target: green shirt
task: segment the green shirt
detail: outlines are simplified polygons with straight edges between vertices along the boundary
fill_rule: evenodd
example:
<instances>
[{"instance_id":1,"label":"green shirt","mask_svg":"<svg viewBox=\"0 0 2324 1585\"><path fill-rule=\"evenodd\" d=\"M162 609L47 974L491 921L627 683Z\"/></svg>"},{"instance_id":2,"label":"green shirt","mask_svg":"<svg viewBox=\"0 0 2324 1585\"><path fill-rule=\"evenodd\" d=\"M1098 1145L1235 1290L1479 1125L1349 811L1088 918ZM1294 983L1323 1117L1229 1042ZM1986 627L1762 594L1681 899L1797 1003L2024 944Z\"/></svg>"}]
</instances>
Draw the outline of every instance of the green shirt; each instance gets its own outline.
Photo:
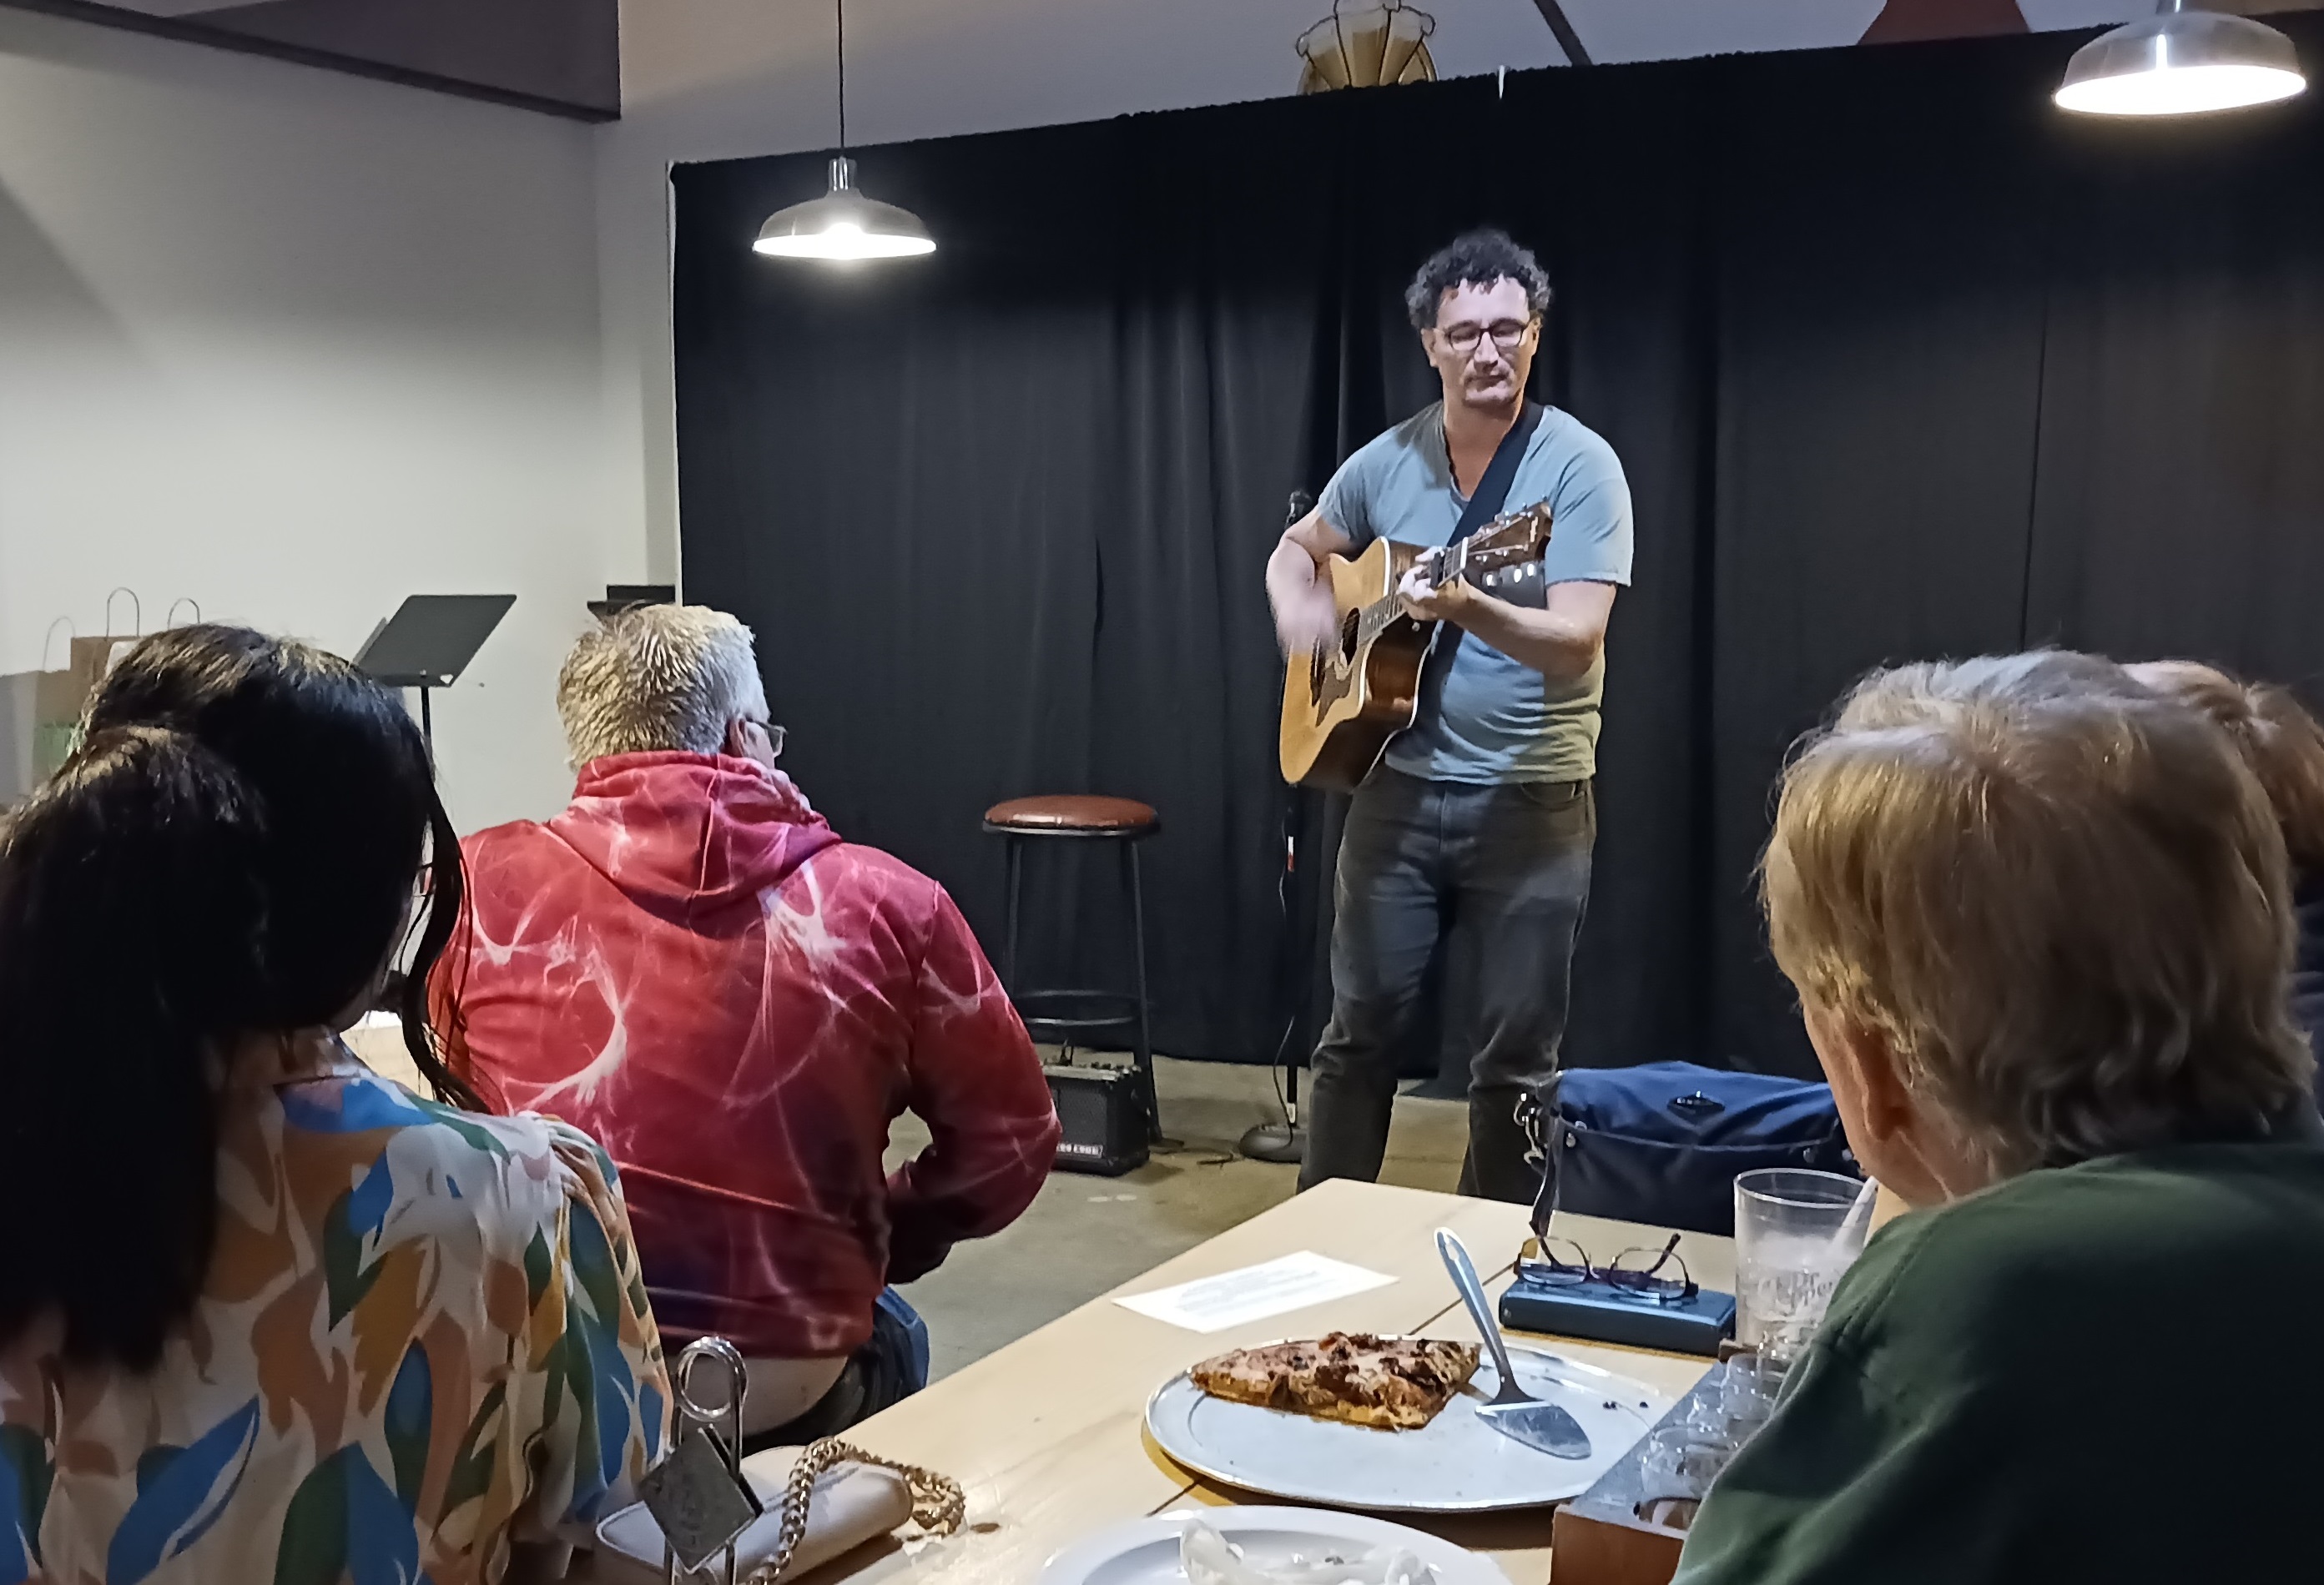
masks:
<instances>
[{"instance_id":1,"label":"green shirt","mask_svg":"<svg viewBox=\"0 0 2324 1585\"><path fill-rule=\"evenodd\" d=\"M1828 1318L1775 1413L1714 1486L1686 1543L1675 1585L1958 1582L2273 1580L2324 1577L2324 1544L2311 1504L2324 1489L2324 1377L2313 1361L2324 1319L2324 1146L2301 1141L2177 1147L2029 1174L1941 1209L1906 1215L1881 1230L1836 1290Z\"/></svg>"}]
</instances>

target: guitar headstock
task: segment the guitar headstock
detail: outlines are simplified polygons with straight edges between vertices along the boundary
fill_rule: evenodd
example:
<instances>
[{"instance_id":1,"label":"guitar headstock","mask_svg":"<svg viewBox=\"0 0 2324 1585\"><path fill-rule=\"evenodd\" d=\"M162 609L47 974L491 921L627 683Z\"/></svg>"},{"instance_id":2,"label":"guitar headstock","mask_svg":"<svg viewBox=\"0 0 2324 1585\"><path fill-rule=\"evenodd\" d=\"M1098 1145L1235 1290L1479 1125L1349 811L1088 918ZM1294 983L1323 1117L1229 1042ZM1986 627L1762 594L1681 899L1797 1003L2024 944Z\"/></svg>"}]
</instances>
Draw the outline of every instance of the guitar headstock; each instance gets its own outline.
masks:
<instances>
[{"instance_id":1,"label":"guitar headstock","mask_svg":"<svg viewBox=\"0 0 2324 1585\"><path fill-rule=\"evenodd\" d=\"M1541 558L1551 539L1554 511L1546 501L1499 516L1452 548L1451 565L1444 569L1440 579L1517 565Z\"/></svg>"}]
</instances>

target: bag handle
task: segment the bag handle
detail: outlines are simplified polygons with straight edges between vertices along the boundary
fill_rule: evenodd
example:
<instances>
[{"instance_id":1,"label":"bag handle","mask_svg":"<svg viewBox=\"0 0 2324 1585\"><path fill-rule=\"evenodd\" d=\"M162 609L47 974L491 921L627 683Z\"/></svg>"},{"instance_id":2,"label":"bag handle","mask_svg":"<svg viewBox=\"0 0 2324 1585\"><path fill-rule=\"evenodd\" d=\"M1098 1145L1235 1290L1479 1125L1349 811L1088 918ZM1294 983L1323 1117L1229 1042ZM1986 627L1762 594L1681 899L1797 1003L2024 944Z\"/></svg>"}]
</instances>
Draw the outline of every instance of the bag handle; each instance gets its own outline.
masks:
<instances>
[{"instance_id":1,"label":"bag handle","mask_svg":"<svg viewBox=\"0 0 2324 1585\"><path fill-rule=\"evenodd\" d=\"M182 605L192 606L194 624L199 624L205 620L199 602L189 596L181 596L170 606L164 619L164 629L176 627L178 608Z\"/></svg>"},{"instance_id":2,"label":"bag handle","mask_svg":"<svg viewBox=\"0 0 2324 1585\"><path fill-rule=\"evenodd\" d=\"M65 667L60 669L69 669L71 666L70 645L72 640L77 634L74 625L69 616L60 616L52 621L44 635L41 661L41 670L49 671L48 659L54 633L60 625L66 630L68 636L68 656Z\"/></svg>"},{"instance_id":3,"label":"bag handle","mask_svg":"<svg viewBox=\"0 0 2324 1585\"><path fill-rule=\"evenodd\" d=\"M106 636L111 636L113 631L111 613L115 597L126 594L132 601L133 618L130 637L142 633L142 603L134 589L123 585L113 589L106 596L104 619Z\"/></svg>"},{"instance_id":4,"label":"bag handle","mask_svg":"<svg viewBox=\"0 0 2324 1585\"><path fill-rule=\"evenodd\" d=\"M1530 1225L1536 1239L1547 1239L1560 1200L1566 1127L1558 1107L1558 1094L1563 1073L1561 1069L1521 1096L1517 1103L1517 1120L1529 1139L1526 1160L1540 1162L1544 1174L1530 1215Z\"/></svg>"},{"instance_id":5,"label":"bag handle","mask_svg":"<svg viewBox=\"0 0 2324 1585\"><path fill-rule=\"evenodd\" d=\"M816 1479L839 1464L856 1463L887 1469L903 1477L911 1496L911 1520L929 1534L950 1534L959 1530L965 1515L965 1494L959 1482L936 1471L873 1455L832 1436L809 1443L791 1468L786 1482L776 1549L747 1576L747 1585L771 1585L783 1572L806 1537ZM715 1336L698 1339L682 1351L672 1371L675 1425L670 1451L656 1470L670 1465L683 1439L724 1422L727 1435L712 1442L723 1460L724 1476L747 1491L741 1466L742 1411L747 1383L747 1368L742 1354L728 1341ZM724 1402L707 1405L694 1396L694 1378L705 1362L724 1367L727 1391ZM664 1527L664 1574L670 1585L697 1573L700 1567L687 1568ZM738 1585L738 1534L721 1549L727 1585ZM657 1496L649 1490L646 1507L661 1522Z\"/></svg>"},{"instance_id":6,"label":"bag handle","mask_svg":"<svg viewBox=\"0 0 2324 1585\"><path fill-rule=\"evenodd\" d=\"M806 1534L814 1485L817 1476L836 1465L852 1462L885 1468L904 1477L912 1497L912 1521L928 1534L949 1534L958 1531L964 1518L965 1497L960 1482L936 1471L871 1454L835 1437L823 1439L807 1447L789 1472L783 1500L781 1528L775 1551L750 1577L750 1585L770 1585L780 1577Z\"/></svg>"}]
</instances>

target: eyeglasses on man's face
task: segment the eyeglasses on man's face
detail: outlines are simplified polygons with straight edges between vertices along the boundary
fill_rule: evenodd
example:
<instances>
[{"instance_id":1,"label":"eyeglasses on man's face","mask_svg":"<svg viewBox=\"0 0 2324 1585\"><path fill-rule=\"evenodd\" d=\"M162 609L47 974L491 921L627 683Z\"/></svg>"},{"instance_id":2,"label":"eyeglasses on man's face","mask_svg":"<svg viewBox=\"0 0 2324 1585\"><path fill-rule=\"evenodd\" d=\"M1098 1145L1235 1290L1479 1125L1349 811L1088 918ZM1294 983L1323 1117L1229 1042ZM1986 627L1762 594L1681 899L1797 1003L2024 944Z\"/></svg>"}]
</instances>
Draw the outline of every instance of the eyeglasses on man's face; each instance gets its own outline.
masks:
<instances>
[{"instance_id":1,"label":"eyeglasses on man's face","mask_svg":"<svg viewBox=\"0 0 2324 1585\"><path fill-rule=\"evenodd\" d=\"M1465 356L1472 355L1489 335L1498 349L1505 353L1517 350L1536 321L1527 320L1499 320L1489 326L1463 323L1438 327L1437 332L1452 351Z\"/></svg>"},{"instance_id":2,"label":"eyeglasses on man's face","mask_svg":"<svg viewBox=\"0 0 2324 1585\"><path fill-rule=\"evenodd\" d=\"M752 720L748 723L756 727L764 733L768 741L770 756L779 757L783 752L786 738L786 729L783 725L764 721Z\"/></svg>"}]
</instances>

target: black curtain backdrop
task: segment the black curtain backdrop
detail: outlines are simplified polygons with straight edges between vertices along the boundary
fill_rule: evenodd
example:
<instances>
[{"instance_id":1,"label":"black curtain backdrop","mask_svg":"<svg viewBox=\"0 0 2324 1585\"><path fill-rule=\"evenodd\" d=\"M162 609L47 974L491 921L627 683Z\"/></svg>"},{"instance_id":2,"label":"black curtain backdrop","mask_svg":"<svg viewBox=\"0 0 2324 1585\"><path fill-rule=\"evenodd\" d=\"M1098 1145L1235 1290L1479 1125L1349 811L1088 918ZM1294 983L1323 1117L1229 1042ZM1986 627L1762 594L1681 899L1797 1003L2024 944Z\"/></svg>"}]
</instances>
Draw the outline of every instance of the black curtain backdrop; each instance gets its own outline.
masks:
<instances>
[{"instance_id":1,"label":"black curtain backdrop","mask_svg":"<svg viewBox=\"0 0 2324 1585\"><path fill-rule=\"evenodd\" d=\"M752 623L796 776L844 834L886 846L948 885L997 953L1001 856L977 816L1004 796L1086 790L1148 798L1166 825L1147 852L1158 1044L1182 1055L1266 1061L1315 964L1316 898L1334 812L1309 799L1289 923L1283 915L1286 794L1274 771L1279 672L1259 576L1292 489L1320 487L1339 457L1435 393L1399 303L1421 258L1466 226L1499 223L1539 252L1559 291L1535 387L1609 438L1637 496L1637 572L1611 622L1595 897L1580 953L1568 1061L1594 1065L1668 1057L1812 1072L1788 992L1766 956L1751 883L1781 757L1853 677L1884 661L2060 642L2128 656L2190 654L2313 690L2324 655L2324 111L2319 97L2231 117L2135 125L2064 117L2048 101L2076 34L1563 70L1251 105L870 150L862 180L924 216L941 244L933 259L835 273L751 253L763 216L821 188L821 155L730 161L678 170L675 323L686 593ZM1111 871L1057 855L1031 878L1028 975L1084 983L1124 972ZM2311 64L2324 63L2324 18L2279 17Z\"/></svg>"}]
</instances>

